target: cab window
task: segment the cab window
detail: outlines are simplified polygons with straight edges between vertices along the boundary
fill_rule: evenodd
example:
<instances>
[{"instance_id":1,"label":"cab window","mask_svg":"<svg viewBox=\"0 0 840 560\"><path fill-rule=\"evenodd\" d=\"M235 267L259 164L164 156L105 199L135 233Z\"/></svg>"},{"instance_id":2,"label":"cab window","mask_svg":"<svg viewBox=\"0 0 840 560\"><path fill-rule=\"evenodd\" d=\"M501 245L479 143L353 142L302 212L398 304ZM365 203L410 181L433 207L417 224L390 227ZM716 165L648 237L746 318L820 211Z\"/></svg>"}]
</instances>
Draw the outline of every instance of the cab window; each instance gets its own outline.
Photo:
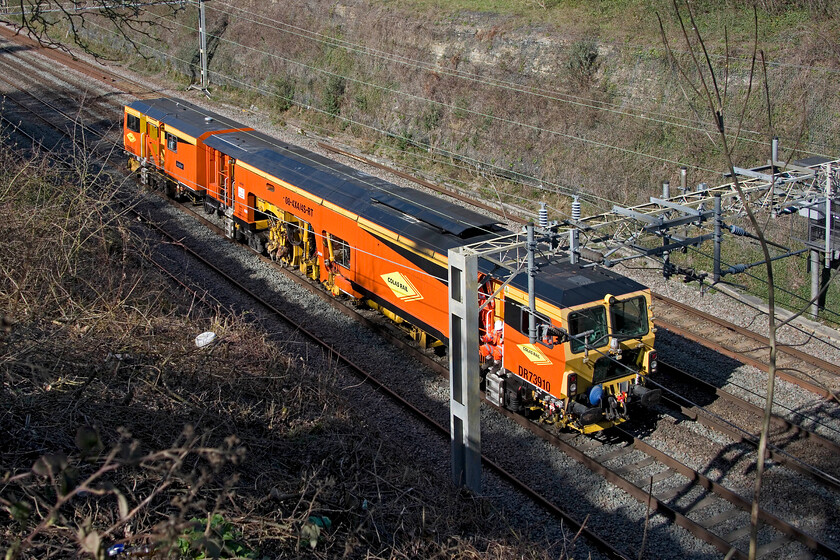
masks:
<instances>
[{"instance_id":1,"label":"cab window","mask_svg":"<svg viewBox=\"0 0 840 560\"><path fill-rule=\"evenodd\" d=\"M648 320L645 297L640 296L631 299L615 303L610 306L612 317L613 334L616 336L627 337L635 337L647 334L648 330Z\"/></svg>"},{"instance_id":2,"label":"cab window","mask_svg":"<svg viewBox=\"0 0 840 560\"><path fill-rule=\"evenodd\" d=\"M126 113L126 126L130 131L138 133L140 132L140 118L134 115Z\"/></svg>"},{"instance_id":3,"label":"cab window","mask_svg":"<svg viewBox=\"0 0 840 560\"><path fill-rule=\"evenodd\" d=\"M568 320L569 325L568 330L571 337L571 351L577 353L583 351L587 344L595 346L600 345L599 340L602 344L608 332L606 310L603 306L598 306L570 313Z\"/></svg>"},{"instance_id":4,"label":"cab window","mask_svg":"<svg viewBox=\"0 0 840 560\"><path fill-rule=\"evenodd\" d=\"M178 138L174 135L170 133L166 133L166 139L167 149L172 152L177 153L178 142Z\"/></svg>"},{"instance_id":5,"label":"cab window","mask_svg":"<svg viewBox=\"0 0 840 560\"><path fill-rule=\"evenodd\" d=\"M505 319L509 326L510 326L526 336L529 336L530 326L530 311L529 307L520 304L510 299L505 299ZM550 318L540 313L536 313L536 323L539 334L542 325L551 325Z\"/></svg>"}]
</instances>

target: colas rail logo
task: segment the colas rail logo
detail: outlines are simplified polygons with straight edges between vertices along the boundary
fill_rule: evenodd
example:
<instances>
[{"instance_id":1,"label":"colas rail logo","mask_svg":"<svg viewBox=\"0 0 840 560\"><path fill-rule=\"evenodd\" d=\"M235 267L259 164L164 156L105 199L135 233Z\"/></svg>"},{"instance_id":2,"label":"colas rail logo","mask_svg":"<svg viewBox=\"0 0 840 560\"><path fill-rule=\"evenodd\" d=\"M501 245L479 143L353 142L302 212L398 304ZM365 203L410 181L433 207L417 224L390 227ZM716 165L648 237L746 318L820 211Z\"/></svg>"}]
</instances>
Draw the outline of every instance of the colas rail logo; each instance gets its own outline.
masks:
<instances>
[{"instance_id":1,"label":"colas rail logo","mask_svg":"<svg viewBox=\"0 0 840 560\"><path fill-rule=\"evenodd\" d=\"M399 299L406 302L422 300L423 296L415 287L411 282L404 274L397 272L381 275L386 284Z\"/></svg>"},{"instance_id":2,"label":"colas rail logo","mask_svg":"<svg viewBox=\"0 0 840 560\"><path fill-rule=\"evenodd\" d=\"M526 357L533 363L537 365L551 365L552 363L542 351L533 344L519 344L517 345Z\"/></svg>"}]
</instances>

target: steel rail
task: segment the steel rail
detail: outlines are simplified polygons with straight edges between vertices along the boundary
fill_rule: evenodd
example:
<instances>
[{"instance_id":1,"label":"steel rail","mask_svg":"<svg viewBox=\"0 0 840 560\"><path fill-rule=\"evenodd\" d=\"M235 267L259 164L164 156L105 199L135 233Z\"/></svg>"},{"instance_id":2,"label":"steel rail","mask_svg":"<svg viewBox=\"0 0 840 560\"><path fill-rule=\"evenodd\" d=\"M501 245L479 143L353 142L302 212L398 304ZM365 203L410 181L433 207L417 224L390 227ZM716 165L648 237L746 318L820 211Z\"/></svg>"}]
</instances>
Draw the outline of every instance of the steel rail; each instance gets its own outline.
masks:
<instances>
[{"instance_id":1,"label":"steel rail","mask_svg":"<svg viewBox=\"0 0 840 560\"><path fill-rule=\"evenodd\" d=\"M321 343L310 332L296 324L294 321L278 310L274 309L272 312L276 312L279 316L297 328L304 335L311 338L317 344L322 344L332 355L341 359L343 356L335 350L332 346L325 342ZM721 550L728 550L732 547L723 539L713 534L701 526L698 526L696 534L705 534L705 538L707 542L711 542ZM361 375L372 385L378 389L386 393L392 392L375 379L366 377L366 373L360 367L348 360L342 358L342 361L347 367ZM819 548L826 546L818 541L809 537L798 537L809 546L832 558L836 557L840 557L834 549L826 548ZM642 494L635 492L630 492L641 501L651 500L651 503L656 505L658 511L665 512L669 509L667 505L643 491ZM487 458L482 458L487 466L499 473L499 475L505 477L509 474L504 469ZM675 521L679 524L689 525L694 523L681 513L672 509ZM605 472L603 466L595 468L596 472L601 472L610 478L616 480L625 480L621 476L611 471ZM606 544L607 554L614 557L626 558L626 555ZM448 434L448 430L444 427L439 425L433 419L429 419L430 425L443 434ZM261 301L261 299L246 288L231 278L233 284L239 286L256 301ZM535 491L528 489L528 492L524 490L528 486L520 482L516 484L517 479L514 476L511 481L516 485L522 488L526 493L533 493L534 497L538 495ZM599 538L584 527L582 530L598 547ZM716 487L716 483L705 478L699 478L699 483L705 487L709 486ZM507 413L519 423L524 422L531 426L534 426L524 418ZM422 415L423 413L415 408L410 403L406 403L407 409ZM765 514L761 517L766 521L773 522L772 516L764 517L770 514ZM565 518L569 523L576 524L575 520L571 515ZM544 501L545 507L555 507L543 498L539 499ZM553 436L549 440L561 441L559 437ZM732 492L720 487L723 493ZM644 447L643 442L638 442L638 447ZM738 550L736 553L739 557L743 554ZM230 277L223 272L219 271L222 275ZM674 460L666 456L664 456L668 460ZM394 398L400 398L395 393ZM635 441L633 445L637 445Z\"/></svg>"},{"instance_id":2,"label":"steel rail","mask_svg":"<svg viewBox=\"0 0 840 560\"><path fill-rule=\"evenodd\" d=\"M769 348L769 339L765 336L717 317L708 313L695 309L690 306L659 294L654 294L655 299L690 314L716 324ZM840 376L840 365L829 362L818 357L786 344L781 343L777 345L778 350L804 362L836 375ZM663 325L663 328L671 329Z\"/></svg>"},{"instance_id":3,"label":"steel rail","mask_svg":"<svg viewBox=\"0 0 840 560\"><path fill-rule=\"evenodd\" d=\"M749 512L752 506L751 501L713 481L704 475L680 462L631 434L624 432L631 439L634 447L660 461L668 467L683 475L695 484L716 494L745 512ZM840 551L806 533L793 525L759 508L759 519L783 534L802 543L810 549L829 558L840 559Z\"/></svg>"},{"instance_id":4,"label":"steel rail","mask_svg":"<svg viewBox=\"0 0 840 560\"><path fill-rule=\"evenodd\" d=\"M663 399L669 401L687 417L707 427L725 434L737 442L746 443L757 449L759 440L757 435L728 423L715 414L710 413L681 395L672 392L667 395L663 395ZM659 381L660 385L663 378L677 378L691 384L694 388L715 396L755 416L758 425L764 412L761 408L730 393L712 385L672 365L660 361ZM822 470L771 442L766 455L776 462L807 476L834 491L840 491L840 478ZM823 447L831 455L840 457L840 444L824 437L806 428L774 414L771 418L771 424L782 430L781 434L770 436L773 441L785 435L791 438L788 444L794 441L806 441Z\"/></svg>"},{"instance_id":5,"label":"steel rail","mask_svg":"<svg viewBox=\"0 0 840 560\"><path fill-rule=\"evenodd\" d=\"M688 329L658 318L654 323L659 327L683 338L692 341L743 364L752 366L766 373L769 373L769 363L746 355L741 352L735 351L698 334ZM775 372L777 377L801 387L826 399L837 399L836 395L823 386L791 374L778 367Z\"/></svg>"},{"instance_id":6,"label":"steel rail","mask_svg":"<svg viewBox=\"0 0 840 560\"><path fill-rule=\"evenodd\" d=\"M93 67L91 63L86 62L64 51L44 47L37 41L15 32L4 25L0 24L0 38L5 39L26 49L31 50L65 67L72 69L106 84L125 93L129 93L142 98L160 94L145 84L117 74L103 67ZM141 89L146 91L136 91L136 85Z\"/></svg>"},{"instance_id":7,"label":"steel rail","mask_svg":"<svg viewBox=\"0 0 840 560\"><path fill-rule=\"evenodd\" d=\"M684 528L700 539L714 546L722 553L730 553L734 547L727 539L688 517L689 511L684 512L667 504L667 499L658 498L626 478L616 469L611 469L595 458L590 457L571 442L578 434L559 436L519 415L487 403L497 409L500 413L546 440L594 472L598 473L611 483L625 491L640 502L650 504L652 509L672 520L677 525ZM632 447L646 454L667 467L661 472L668 474L678 473L688 479L685 489L696 486L716 495L744 512L750 512L751 503L739 495L634 436L617 427L616 431L625 437ZM759 518L784 536L797 541L814 551L833 559L840 559L839 551L764 510L760 510ZM736 558L747 558L747 553L735 547L734 554Z\"/></svg>"},{"instance_id":8,"label":"steel rail","mask_svg":"<svg viewBox=\"0 0 840 560\"><path fill-rule=\"evenodd\" d=\"M563 439L541 428L526 418L495 406L500 413L533 432L611 483L626 491L641 503L650 503L653 509L671 519L676 524L688 530L698 538L713 545L720 551L726 553L734 547L723 537L715 533L655 496L648 495L647 491L637 486L612 469L587 456L581 451ZM743 511L749 511L750 503L734 492L634 437L632 445L689 479L692 483L720 497ZM359 317L377 332L406 349L442 374L448 375L448 369L421 352L410 344L387 332L386 328L357 314L321 289L294 272L284 268L279 268L284 274L346 314ZM829 558L840 559L840 552L766 511L760 509L760 519L784 535ZM199 220L219 233L223 233L221 228L185 204L181 207ZM502 467L482 456L483 463L497 472L506 472ZM743 551L736 549L733 554L738 558L747 558ZM448 434L448 429L429 419L442 431ZM522 490L530 495L539 496L538 491ZM274 262L266 257L259 256L264 262ZM540 504L545 498L539 498Z\"/></svg>"},{"instance_id":9,"label":"steel rail","mask_svg":"<svg viewBox=\"0 0 840 560\"><path fill-rule=\"evenodd\" d=\"M197 252L185 245L182 239L175 238L153 220L132 208L125 209L138 217L144 225L181 247L189 256L204 265L268 311L288 324L310 341L323 349L355 375L383 394L445 438L451 439L448 427L443 426L390 388L348 357L344 355L333 346L257 294L232 276L216 266ZM572 513L561 508L487 456L482 454L482 463L488 468L551 515L560 518L588 539L601 553L610 558L625 560L632 560L630 556L613 546L608 540L586 527L585 522L580 520ZM45 123L62 134L69 135L47 119L43 119ZM195 293L192 289L186 286L167 270L167 275L176 280L179 285ZM312 285L304 280L297 278L295 280L311 289ZM190 210L191 214L207 224L207 220ZM290 277L298 276L278 267ZM165 268L159 262L151 261L159 268ZM366 324L374 326L372 322L366 320ZM342 306L345 312L349 311L346 306ZM389 339L396 340L392 335L388 335ZM259 256L265 260L271 262L268 258Z\"/></svg>"}]
</instances>

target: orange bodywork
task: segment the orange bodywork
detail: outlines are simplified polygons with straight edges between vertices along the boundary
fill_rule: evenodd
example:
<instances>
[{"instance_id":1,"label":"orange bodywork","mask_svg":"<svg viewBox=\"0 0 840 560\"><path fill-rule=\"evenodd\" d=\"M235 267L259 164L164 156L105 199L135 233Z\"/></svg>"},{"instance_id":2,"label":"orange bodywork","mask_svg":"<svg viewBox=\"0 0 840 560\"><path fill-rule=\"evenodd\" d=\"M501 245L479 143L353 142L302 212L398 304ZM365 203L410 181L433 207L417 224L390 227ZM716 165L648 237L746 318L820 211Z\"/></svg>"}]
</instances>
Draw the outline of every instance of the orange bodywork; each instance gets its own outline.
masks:
<instances>
[{"instance_id":1,"label":"orange bodywork","mask_svg":"<svg viewBox=\"0 0 840 560\"><path fill-rule=\"evenodd\" d=\"M224 128L216 127L196 137L178 129L126 106L123 122L123 137L125 149L139 160L145 159L149 165L164 175L174 180L197 195L203 195L207 190L215 198L222 200L225 196L219 186L220 169L226 169L224 160L218 165L219 153L203 144L205 140L213 135L237 131L249 131L254 129L248 127Z\"/></svg>"},{"instance_id":2,"label":"orange bodywork","mask_svg":"<svg viewBox=\"0 0 840 560\"><path fill-rule=\"evenodd\" d=\"M227 235L298 270L336 296L343 292L367 303L398 323L408 323L411 336L420 343L445 344L449 337L448 250L494 239L510 233L488 217L359 172L303 148L290 145L180 100L162 99L136 101L125 108L123 140L133 168L153 186L164 186L170 196L204 202L204 210L221 218ZM541 409L547 420L588 433L625 421L627 396L649 401L652 393L641 386L640 378L655 370L654 330L650 313L650 292L646 287L615 273L585 269L572 263L548 262L540 268L542 286L531 300L528 285L514 277L503 282L488 260L479 271L479 303L487 303L475 328L493 340L485 350L487 386L494 390L494 402L515 408ZM609 414L603 421L599 407Z\"/></svg>"},{"instance_id":3,"label":"orange bodywork","mask_svg":"<svg viewBox=\"0 0 840 560\"><path fill-rule=\"evenodd\" d=\"M310 225L316 242L320 281L326 281L330 271L334 272L334 280L341 290L357 297L363 294L378 303L392 309L400 309L400 316L413 318L438 336L448 337L449 324L448 311L445 303L448 299L446 271L446 260L438 254L436 263L441 267L439 276L433 276L421 270L407 258L406 252L395 250L389 241L394 235L322 199L314 197L293 185L267 175L262 171L240 163L236 169L234 195L234 216L250 225L256 222L255 209L262 200ZM338 237L354 248L349 268L328 262L327 235Z\"/></svg>"}]
</instances>

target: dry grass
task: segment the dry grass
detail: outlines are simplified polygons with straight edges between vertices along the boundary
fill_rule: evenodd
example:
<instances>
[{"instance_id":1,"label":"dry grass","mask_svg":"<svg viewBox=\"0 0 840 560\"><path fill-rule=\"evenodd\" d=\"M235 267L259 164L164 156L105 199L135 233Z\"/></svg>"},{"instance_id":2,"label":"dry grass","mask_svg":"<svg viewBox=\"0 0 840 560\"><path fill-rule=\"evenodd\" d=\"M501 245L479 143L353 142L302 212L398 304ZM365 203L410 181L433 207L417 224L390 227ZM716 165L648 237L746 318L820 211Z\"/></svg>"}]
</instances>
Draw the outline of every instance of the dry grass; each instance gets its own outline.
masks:
<instances>
[{"instance_id":1,"label":"dry grass","mask_svg":"<svg viewBox=\"0 0 840 560\"><path fill-rule=\"evenodd\" d=\"M548 203L552 219L568 217L569 194L584 194L584 215L608 211L614 203L633 205L659 194L663 179L677 184L681 164L689 166L689 185L721 183L720 155L703 104L687 103L682 92L688 87L668 64L654 11L662 15L668 34L679 32L671 1L627 1L591 6L587 3L527 2L462 2L431 10L425 0L402 4L374 2L339 7L295 1L233 10L207 4L209 35L222 37L211 50L210 71L215 99L243 107L258 107L273 120L327 135L387 157L420 174L434 173L434 180L479 190L491 182L512 201L535 212L539 201ZM744 137L733 149L737 164L748 168L766 159L772 134L781 137L783 158L790 161L812 153L831 154L837 152L837 99L832 86L838 63L836 40L840 12L825 0L696 2L695 10L712 56L721 61L727 54L726 96L736 107L748 88L754 5L758 9L761 44L771 63L768 77L773 103L773 132L766 130L767 110L758 102L748 102L742 129ZM184 10L178 25L153 29L152 53L162 44L171 46L166 59L126 60L178 82L195 73L196 38L183 30L196 28L195 10ZM122 56L127 49L109 33L90 38L111 56ZM726 115L729 122L735 123L741 115Z\"/></svg>"},{"instance_id":2,"label":"dry grass","mask_svg":"<svg viewBox=\"0 0 840 560\"><path fill-rule=\"evenodd\" d=\"M103 557L107 545L152 546L157 557L199 557L201 553L272 558L309 556L320 558L557 558L570 543L532 543L487 502L459 495L447 483L448 473L433 473L421 464L405 465L408 450L379 433L375 419L360 418L341 400L330 372L312 372L257 325L218 309L193 305L190 295L163 279L143 258L145 250L111 203L96 193L113 191L71 173L52 170L48 158L22 157L7 149L0 154L0 222L0 262L4 272L0 284L0 369L3 381L0 391L0 506L0 541L8 544L7 558ZM219 334L220 342L209 348L197 349L192 338L206 329Z\"/></svg>"}]
</instances>

